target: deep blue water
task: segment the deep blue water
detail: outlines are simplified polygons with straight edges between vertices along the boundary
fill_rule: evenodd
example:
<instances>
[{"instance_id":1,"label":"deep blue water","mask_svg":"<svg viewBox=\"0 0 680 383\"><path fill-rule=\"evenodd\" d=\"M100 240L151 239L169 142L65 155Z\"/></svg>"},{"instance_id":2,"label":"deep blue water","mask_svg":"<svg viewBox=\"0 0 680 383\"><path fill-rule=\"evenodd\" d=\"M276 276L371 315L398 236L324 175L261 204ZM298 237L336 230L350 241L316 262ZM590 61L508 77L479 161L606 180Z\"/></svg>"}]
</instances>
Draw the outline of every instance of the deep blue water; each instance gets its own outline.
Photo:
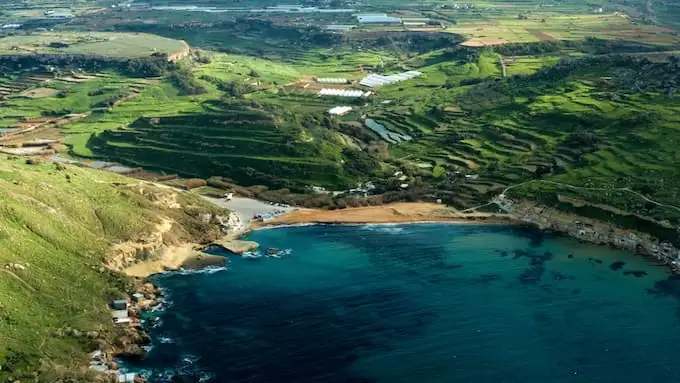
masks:
<instances>
[{"instance_id":1,"label":"deep blue water","mask_svg":"<svg viewBox=\"0 0 680 383\"><path fill-rule=\"evenodd\" d=\"M247 259L229 255L228 270L187 274L166 272L155 279L166 291L172 307L160 314L162 325L150 331L155 343L148 359L138 367L153 375L150 381L161 381L177 371L199 374L209 382L326 382L419 382L680 382L680 284L666 269L640 257L571 240L505 226L420 224L397 226L315 226L261 230L248 236L266 248L291 249L280 258Z\"/></svg>"}]
</instances>

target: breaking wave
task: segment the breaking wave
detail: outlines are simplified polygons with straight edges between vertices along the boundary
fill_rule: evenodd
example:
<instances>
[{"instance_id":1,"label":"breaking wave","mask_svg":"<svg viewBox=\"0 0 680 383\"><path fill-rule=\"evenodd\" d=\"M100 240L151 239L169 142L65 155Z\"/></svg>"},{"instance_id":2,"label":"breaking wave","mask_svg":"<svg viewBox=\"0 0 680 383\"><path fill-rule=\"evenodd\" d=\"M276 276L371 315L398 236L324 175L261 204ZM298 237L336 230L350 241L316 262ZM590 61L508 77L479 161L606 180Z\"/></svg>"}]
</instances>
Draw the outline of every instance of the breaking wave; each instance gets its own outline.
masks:
<instances>
[{"instance_id":1,"label":"breaking wave","mask_svg":"<svg viewBox=\"0 0 680 383\"><path fill-rule=\"evenodd\" d=\"M361 230L383 233L392 234L400 234L404 233L404 228L402 227L386 224L367 224L360 227Z\"/></svg>"}]
</instances>

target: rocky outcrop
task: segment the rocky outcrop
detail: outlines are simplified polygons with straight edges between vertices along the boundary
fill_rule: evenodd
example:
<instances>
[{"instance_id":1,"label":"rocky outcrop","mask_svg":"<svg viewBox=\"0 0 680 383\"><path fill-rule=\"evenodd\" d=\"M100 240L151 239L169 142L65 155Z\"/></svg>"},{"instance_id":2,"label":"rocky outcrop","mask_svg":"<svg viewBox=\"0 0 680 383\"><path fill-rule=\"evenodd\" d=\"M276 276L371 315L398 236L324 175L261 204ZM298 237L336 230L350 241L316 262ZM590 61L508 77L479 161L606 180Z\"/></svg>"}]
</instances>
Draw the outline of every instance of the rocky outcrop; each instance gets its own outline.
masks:
<instances>
[{"instance_id":1,"label":"rocky outcrop","mask_svg":"<svg viewBox=\"0 0 680 383\"><path fill-rule=\"evenodd\" d=\"M213 245L218 246L226 250L235 254L240 254L257 249L259 246L258 242L230 239L224 239L217 241L213 242Z\"/></svg>"}]
</instances>

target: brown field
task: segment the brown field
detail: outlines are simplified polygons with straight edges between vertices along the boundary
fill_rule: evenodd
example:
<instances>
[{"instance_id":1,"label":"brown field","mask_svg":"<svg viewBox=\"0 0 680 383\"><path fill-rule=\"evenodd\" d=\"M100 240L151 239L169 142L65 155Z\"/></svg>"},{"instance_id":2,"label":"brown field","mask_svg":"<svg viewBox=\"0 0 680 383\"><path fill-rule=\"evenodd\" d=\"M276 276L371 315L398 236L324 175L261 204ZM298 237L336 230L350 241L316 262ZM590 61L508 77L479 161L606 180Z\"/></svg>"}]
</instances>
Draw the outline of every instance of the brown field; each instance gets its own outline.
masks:
<instances>
[{"instance_id":1,"label":"brown field","mask_svg":"<svg viewBox=\"0 0 680 383\"><path fill-rule=\"evenodd\" d=\"M24 129L37 127L43 125L47 123L53 122L57 120L56 118L36 118L38 119L33 119L20 122L17 125L17 127Z\"/></svg>"},{"instance_id":2,"label":"brown field","mask_svg":"<svg viewBox=\"0 0 680 383\"><path fill-rule=\"evenodd\" d=\"M35 89L30 89L23 92L19 94L20 96L34 99L47 97L51 97L57 94L58 92L57 90L50 88L33 88Z\"/></svg>"},{"instance_id":3,"label":"brown field","mask_svg":"<svg viewBox=\"0 0 680 383\"><path fill-rule=\"evenodd\" d=\"M534 29L527 29L528 32L541 41L550 41L555 40L555 37L547 33L540 30Z\"/></svg>"},{"instance_id":4,"label":"brown field","mask_svg":"<svg viewBox=\"0 0 680 383\"><path fill-rule=\"evenodd\" d=\"M473 47L480 47L498 45L502 45L508 43L508 41L501 39L489 39L473 38L473 39L466 41L461 44L462 46Z\"/></svg>"}]
</instances>

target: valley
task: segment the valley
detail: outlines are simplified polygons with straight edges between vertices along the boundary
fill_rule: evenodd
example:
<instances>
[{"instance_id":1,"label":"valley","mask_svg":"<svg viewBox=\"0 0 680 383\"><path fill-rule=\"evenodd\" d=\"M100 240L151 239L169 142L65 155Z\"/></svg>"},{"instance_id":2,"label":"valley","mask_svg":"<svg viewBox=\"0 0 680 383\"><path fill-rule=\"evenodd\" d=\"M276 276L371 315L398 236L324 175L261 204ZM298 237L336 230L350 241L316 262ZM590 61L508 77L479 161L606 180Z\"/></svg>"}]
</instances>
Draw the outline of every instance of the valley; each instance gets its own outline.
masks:
<instances>
[{"instance_id":1,"label":"valley","mask_svg":"<svg viewBox=\"0 0 680 383\"><path fill-rule=\"evenodd\" d=\"M199 200L198 195L220 198L229 193L303 207L332 210L417 201L449 206L469 214L506 214L511 206L534 224L534 208L550 213L560 232L578 232L583 221L600 223L613 231L652 238L655 246L680 247L679 173L680 109L680 35L677 29L678 6L662 1L533 2L314 2L291 6L265 1L200 1L188 7L180 2L142 2L29 0L9 6L0 16L0 179L7 191L0 226L1 263L15 265L17 251L35 253L35 271L50 267L41 255L57 251L75 264L84 258L83 278L97 286L106 286L96 265L105 257L108 246L152 227L159 217L169 215L191 227L198 224L193 210L171 213L114 184L148 181L183 190L184 205L218 214ZM39 292L44 299L36 310L56 306L49 295L68 296L93 308L105 298L62 289L64 282L2 268L11 277L0 282L22 291L18 304L25 305ZM55 356L64 351L78 356L78 340L45 341L49 331L35 328L26 359L0 378L19 375L43 355L59 364L71 363ZM88 327L106 313L97 309L77 320L67 319L83 308L66 306L39 328L54 329L59 321ZM0 335L11 334L13 343L0 345L0 364L24 338L16 329L28 322L7 313L12 321L0 321ZM45 233L22 215L37 217L52 208L66 217L61 232ZM76 242L82 219L96 229L85 229L93 248L79 249ZM28 222L30 238L2 235ZM25 211L18 194L30 194L32 207Z\"/></svg>"}]
</instances>

